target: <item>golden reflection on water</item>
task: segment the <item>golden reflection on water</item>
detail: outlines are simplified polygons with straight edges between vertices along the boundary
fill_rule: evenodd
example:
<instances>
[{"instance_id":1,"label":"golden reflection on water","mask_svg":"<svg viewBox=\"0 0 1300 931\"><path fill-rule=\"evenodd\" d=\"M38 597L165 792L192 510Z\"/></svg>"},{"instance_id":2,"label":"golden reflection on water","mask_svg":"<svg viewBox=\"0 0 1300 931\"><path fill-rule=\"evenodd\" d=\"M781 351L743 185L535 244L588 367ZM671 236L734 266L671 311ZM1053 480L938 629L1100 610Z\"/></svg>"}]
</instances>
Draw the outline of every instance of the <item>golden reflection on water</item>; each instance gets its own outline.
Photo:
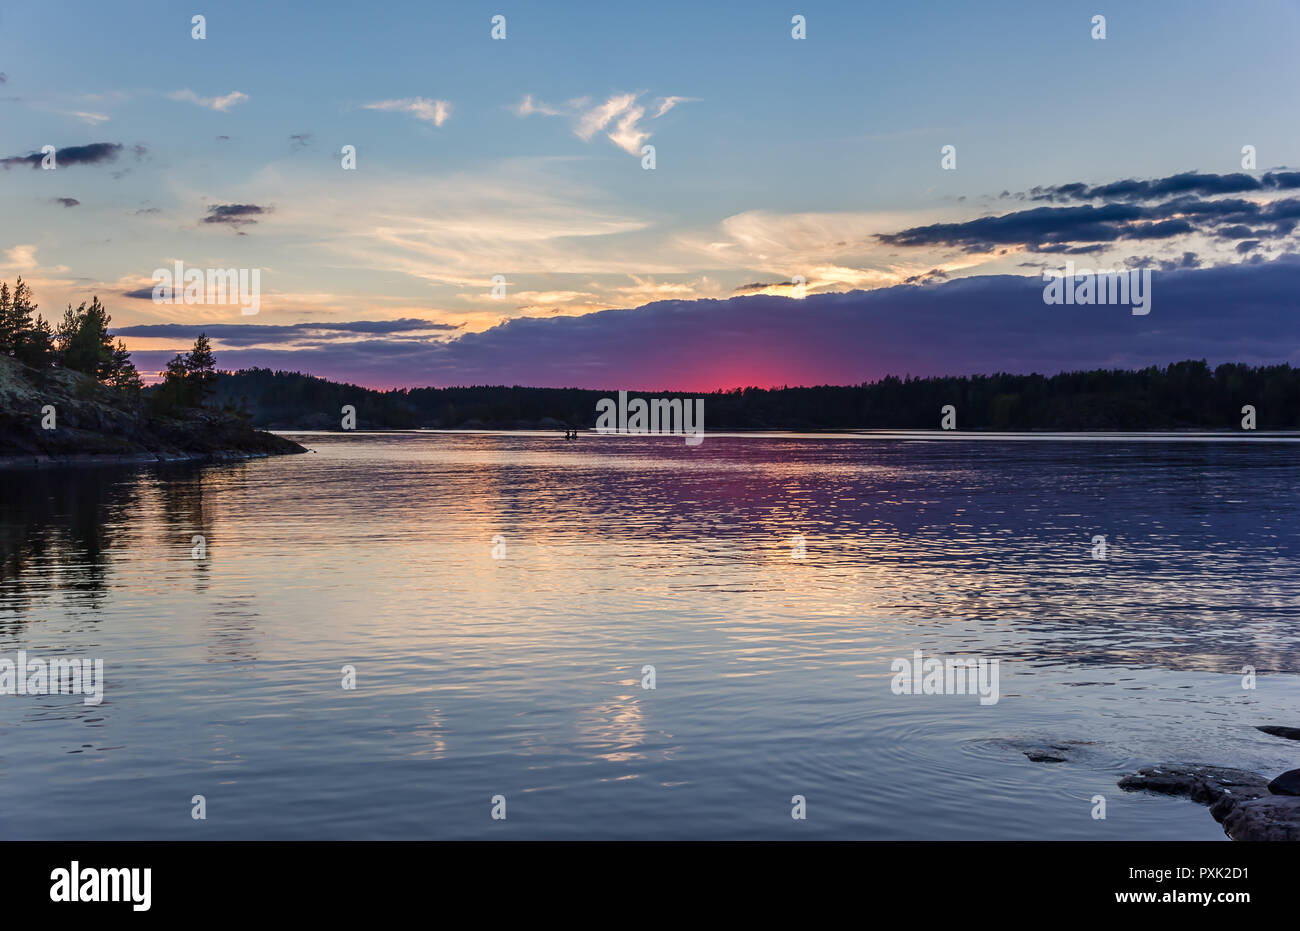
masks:
<instances>
[{"instance_id":1,"label":"golden reflection on water","mask_svg":"<svg viewBox=\"0 0 1300 931\"><path fill-rule=\"evenodd\" d=\"M511 792L621 806L648 837L660 821L681 837L740 810L772 780L851 797L851 786L878 785L881 799L843 802L846 836L891 836L886 810L920 805L908 792L928 793L922 823L990 837L980 815L940 807L963 785L1008 830L1033 830L1051 811L1026 803L1003 759L973 754L966 740L1011 737L1056 727L1123 754L1268 754L1247 732L1253 719L1283 713L1300 660L1297 507L1290 454L1261 446L1138 449L1024 444L908 444L801 438L708 438L700 448L627 439L563 446L542 437L316 436L310 455L216 467L13 475L0 494L0 648L103 654L112 676L104 705L92 714L74 702L0 703L0 728L15 777L0 783L11 811L43 813L42 779L73 796L102 775L123 814L92 810L100 824L145 824L156 837L173 829L149 807L158 793L204 781L211 770L284 835L295 836L282 791L298 778L300 800L353 798L381 833L394 798L417 791L460 836L479 836L457 801L498 783ZM993 709L895 700L888 690L889 661L914 649L1001 657L1008 698ZM665 812L647 796L589 793L592 784L716 793ZM1269 675L1270 690L1243 697L1236 679L1247 661ZM44 761L72 757L106 760L100 772L47 768ZM1092 534L1107 533L1112 558L1089 558ZM356 665L358 690L339 690L342 665ZM320 831L333 824L320 809L296 816ZM644 663L659 670L656 690L641 689ZM206 558L190 558L195 534L206 538ZM1087 798L1085 782L1061 786Z\"/></svg>"}]
</instances>

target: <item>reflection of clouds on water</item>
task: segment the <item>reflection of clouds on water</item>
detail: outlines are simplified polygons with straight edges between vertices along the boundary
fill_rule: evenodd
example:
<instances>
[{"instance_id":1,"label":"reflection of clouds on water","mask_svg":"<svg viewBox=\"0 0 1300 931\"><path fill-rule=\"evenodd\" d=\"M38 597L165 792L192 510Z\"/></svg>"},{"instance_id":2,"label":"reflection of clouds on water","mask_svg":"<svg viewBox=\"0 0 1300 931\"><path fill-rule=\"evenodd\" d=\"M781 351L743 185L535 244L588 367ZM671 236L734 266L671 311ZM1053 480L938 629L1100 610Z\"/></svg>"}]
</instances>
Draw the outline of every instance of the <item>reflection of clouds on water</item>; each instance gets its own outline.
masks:
<instances>
[{"instance_id":1,"label":"reflection of clouds on water","mask_svg":"<svg viewBox=\"0 0 1300 931\"><path fill-rule=\"evenodd\" d=\"M712 436L699 448L615 436L575 449L542 436L397 434L313 437L318 454L187 470L109 470L67 489L53 471L0 486L0 648L31 646L106 657L105 705L0 702L0 732L14 837L66 823L95 836L169 836L181 830L155 805L162 775L141 778L136 761L146 757L168 781L226 780L222 827L233 836L337 836L344 801L357 836L484 836L483 787L535 797L511 812L511 829L529 836L762 837L764 800L805 793L826 837L1094 837L1095 823L1075 810L1117 766L1178 757L1267 767L1287 751L1252 725L1295 722L1300 652L1300 509L1291 444L935 442ZM890 660L913 651L1000 659L1002 699L988 709L961 696L894 696L890 691ZM1188 836L1208 819L1197 809L1182 824L1159 808L1130 807L1105 836ZM1095 741L1096 754L1056 768L974 740ZM433 822L397 813L412 787L438 813ZM338 669L356 663L359 689L341 691ZM192 534L206 534L208 559L190 559ZM1241 690L1239 668L1259 669L1259 689ZM657 666L658 689L641 689L641 664ZM1091 558L1094 535L1107 535L1108 559ZM491 558L495 534L506 538L505 559Z\"/></svg>"}]
</instances>

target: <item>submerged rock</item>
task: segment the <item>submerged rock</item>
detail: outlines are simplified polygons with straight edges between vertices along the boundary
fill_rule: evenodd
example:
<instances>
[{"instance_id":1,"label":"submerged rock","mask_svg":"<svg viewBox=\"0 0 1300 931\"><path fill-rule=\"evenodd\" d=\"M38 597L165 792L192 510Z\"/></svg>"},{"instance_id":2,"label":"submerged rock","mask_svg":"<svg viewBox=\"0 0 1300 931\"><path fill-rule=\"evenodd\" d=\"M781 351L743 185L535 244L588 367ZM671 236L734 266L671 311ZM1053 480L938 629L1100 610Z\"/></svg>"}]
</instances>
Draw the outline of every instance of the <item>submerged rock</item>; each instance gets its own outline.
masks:
<instances>
[{"instance_id":1,"label":"submerged rock","mask_svg":"<svg viewBox=\"0 0 1300 931\"><path fill-rule=\"evenodd\" d=\"M1300 768L1283 773L1267 784L1268 790L1275 795L1300 796Z\"/></svg>"},{"instance_id":2,"label":"submerged rock","mask_svg":"<svg viewBox=\"0 0 1300 931\"><path fill-rule=\"evenodd\" d=\"M1031 761L1050 763L1076 762L1082 755L1086 756L1093 745L1092 742L1075 740L1049 741L1041 739L1009 738L1002 738L983 742L985 745L1000 749L1020 751Z\"/></svg>"},{"instance_id":3,"label":"submerged rock","mask_svg":"<svg viewBox=\"0 0 1300 931\"><path fill-rule=\"evenodd\" d=\"M1144 768L1119 780L1118 785L1126 791L1143 790L1184 797L1209 806L1211 815L1223 825L1226 834L1234 840L1300 840L1300 797L1270 794L1271 784L1257 774L1230 768L1189 764L1162 764ZM1291 771L1278 779L1294 774L1300 778L1300 771Z\"/></svg>"},{"instance_id":4,"label":"submerged rock","mask_svg":"<svg viewBox=\"0 0 1300 931\"><path fill-rule=\"evenodd\" d=\"M1024 751L1025 755L1030 761L1056 763L1069 761L1068 752L1063 748L1050 748L1041 750L1028 750Z\"/></svg>"},{"instance_id":5,"label":"submerged rock","mask_svg":"<svg viewBox=\"0 0 1300 931\"><path fill-rule=\"evenodd\" d=\"M1265 725L1261 726L1256 726L1256 729L1271 735L1293 740L1300 740L1300 728L1275 725Z\"/></svg>"}]
</instances>

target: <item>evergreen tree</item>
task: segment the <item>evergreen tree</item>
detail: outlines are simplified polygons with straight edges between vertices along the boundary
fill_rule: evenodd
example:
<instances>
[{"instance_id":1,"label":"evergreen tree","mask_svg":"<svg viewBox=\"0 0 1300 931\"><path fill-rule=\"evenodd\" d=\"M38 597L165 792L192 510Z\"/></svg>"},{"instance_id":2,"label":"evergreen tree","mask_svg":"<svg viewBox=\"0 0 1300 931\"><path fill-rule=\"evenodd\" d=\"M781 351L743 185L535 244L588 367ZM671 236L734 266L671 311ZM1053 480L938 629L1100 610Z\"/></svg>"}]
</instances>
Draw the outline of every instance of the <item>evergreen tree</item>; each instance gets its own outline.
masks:
<instances>
[{"instance_id":1,"label":"evergreen tree","mask_svg":"<svg viewBox=\"0 0 1300 931\"><path fill-rule=\"evenodd\" d=\"M15 357L26 365L36 368L45 368L52 365L55 355L55 333L52 327L42 316L38 315L34 324L27 330L18 335L15 350Z\"/></svg>"},{"instance_id":2,"label":"evergreen tree","mask_svg":"<svg viewBox=\"0 0 1300 931\"><path fill-rule=\"evenodd\" d=\"M164 411L192 406L190 396L190 386L187 380L187 370L184 357L178 354L167 363L165 371L161 373L163 380L154 396L157 407Z\"/></svg>"},{"instance_id":3,"label":"evergreen tree","mask_svg":"<svg viewBox=\"0 0 1300 931\"><path fill-rule=\"evenodd\" d=\"M190 385L192 402L200 406L215 389L217 376L214 357L211 351L210 342L204 333L199 335L193 348L183 360L187 379Z\"/></svg>"},{"instance_id":4,"label":"evergreen tree","mask_svg":"<svg viewBox=\"0 0 1300 931\"><path fill-rule=\"evenodd\" d=\"M16 355L27 334L34 327L32 315L36 308L31 299L32 295L29 286L19 277L16 281L15 286L0 310L0 350L6 355Z\"/></svg>"},{"instance_id":5,"label":"evergreen tree","mask_svg":"<svg viewBox=\"0 0 1300 931\"><path fill-rule=\"evenodd\" d=\"M119 340L113 350L108 384L134 395L139 393L142 388L142 381L138 372L123 341Z\"/></svg>"},{"instance_id":6,"label":"evergreen tree","mask_svg":"<svg viewBox=\"0 0 1300 931\"><path fill-rule=\"evenodd\" d=\"M8 283L0 282L0 355L11 355L15 346L15 336L10 319L12 299Z\"/></svg>"},{"instance_id":7,"label":"evergreen tree","mask_svg":"<svg viewBox=\"0 0 1300 931\"><path fill-rule=\"evenodd\" d=\"M60 325L58 333L60 358L64 367L86 374L101 380L108 380L111 376L115 347L107 329L111 318L97 296L88 306L84 302L74 311L69 307Z\"/></svg>"}]
</instances>

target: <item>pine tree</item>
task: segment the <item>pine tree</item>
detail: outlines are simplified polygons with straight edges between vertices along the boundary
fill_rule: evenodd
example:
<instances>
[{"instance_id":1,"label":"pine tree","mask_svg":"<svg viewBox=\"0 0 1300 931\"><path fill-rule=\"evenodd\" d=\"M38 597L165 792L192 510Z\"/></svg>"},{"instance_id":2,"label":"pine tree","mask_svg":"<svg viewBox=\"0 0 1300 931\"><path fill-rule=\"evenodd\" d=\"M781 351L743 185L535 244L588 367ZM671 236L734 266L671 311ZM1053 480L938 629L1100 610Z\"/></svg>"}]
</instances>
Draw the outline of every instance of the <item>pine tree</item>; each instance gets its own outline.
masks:
<instances>
[{"instance_id":1,"label":"pine tree","mask_svg":"<svg viewBox=\"0 0 1300 931\"><path fill-rule=\"evenodd\" d=\"M190 396L190 385L188 381L185 358L178 354L167 363L165 371L160 374L163 380L153 396L154 405L163 412L192 406Z\"/></svg>"},{"instance_id":2,"label":"pine tree","mask_svg":"<svg viewBox=\"0 0 1300 931\"><path fill-rule=\"evenodd\" d=\"M52 365L55 353L54 349L55 333L52 326L39 314L29 329L19 334L15 351L15 357L26 365L36 368L45 368Z\"/></svg>"},{"instance_id":3,"label":"pine tree","mask_svg":"<svg viewBox=\"0 0 1300 931\"><path fill-rule=\"evenodd\" d=\"M7 355L16 355L34 325L32 315L36 308L31 299L32 295L29 286L19 277L3 309L3 319L0 323L0 351Z\"/></svg>"},{"instance_id":4,"label":"pine tree","mask_svg":"<svg viewBox=\"0 0 1300 931\"><path fill-rule=\"evenodd\" d=\"M8 355L12 354L16 341L10 318L12 305L11 293L7 283L0 282L0 355Z\"/></svg>"},{"instance_id":5,"label":"pine tree","mask_svg":"<svg viewBox=\"0 0 1300 931\"><path fill-rule=\"evenodd\" d=\"M204 333L196 339L194 347L184 359L184 365L191 388L191 397L196 405L201 405L214 390L217 377L214 357L211 351L210 342Z\"/></svg>"},{"instance_id":6,"label":"pine tree","mask_svg":"<svg viewBox=\"0 0 1300 931\"><path fill-rule=\"evenodd\" d=\"M107 329L112 319L96 295L88 306L83 302L74 312L70 306L58 328L59 356L64 367L103 380L111 378L115 347Z\"/></svg>"},{"instance_id":7,"label":"pine tree","mask_svg":"<svg viewBox=\"0 0 1300 931\"><path fill-rule=\"evenodd\" d=\"M110 374L108 380L109 385L134 395L138 394L142 388L142 381L136 368L130 358L130 354L123 340L119 340L113 350Z\"/></svg>"}]
</instances>

